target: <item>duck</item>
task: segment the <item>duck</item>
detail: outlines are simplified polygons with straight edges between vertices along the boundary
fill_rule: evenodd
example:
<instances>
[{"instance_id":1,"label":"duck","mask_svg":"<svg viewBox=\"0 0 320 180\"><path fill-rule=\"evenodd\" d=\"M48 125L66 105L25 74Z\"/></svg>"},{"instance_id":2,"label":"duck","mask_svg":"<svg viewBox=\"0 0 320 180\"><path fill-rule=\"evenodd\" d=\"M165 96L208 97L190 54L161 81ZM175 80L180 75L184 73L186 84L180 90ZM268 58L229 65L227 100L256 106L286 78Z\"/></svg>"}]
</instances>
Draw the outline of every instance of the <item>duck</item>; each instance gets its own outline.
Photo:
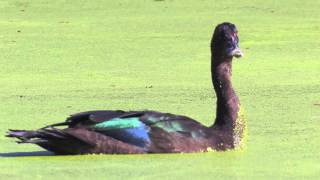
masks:
<instances>
[{"instance_id":1,"label":"duck","mask_svg":"<svg viewBox=\"0 0 320 180\"><path fill-rule=\"evenodd\" d=\"M101 154L135 154L158 153L188 153L214 151L223 151L241 148L243 145L246 129L246 121L242 113L239 99L234 90L231 82L233 57L238 58L244 56L238 45L239 41L237 28L234 24L227 22L216 25L213 33L210 45L211 49L211 73L213 88L216 95L216 117L212 126L206 126L191 118L183 115L177 115L169 113L164 113L150 110L136 111L110 110L101 110L81 112L71 115L63 122L52 124L36 130L23 130L9 129L6 136L10 138L16 138L18 144L28 143L35 144L58 155Z\"/></svg>"}]
</instances>

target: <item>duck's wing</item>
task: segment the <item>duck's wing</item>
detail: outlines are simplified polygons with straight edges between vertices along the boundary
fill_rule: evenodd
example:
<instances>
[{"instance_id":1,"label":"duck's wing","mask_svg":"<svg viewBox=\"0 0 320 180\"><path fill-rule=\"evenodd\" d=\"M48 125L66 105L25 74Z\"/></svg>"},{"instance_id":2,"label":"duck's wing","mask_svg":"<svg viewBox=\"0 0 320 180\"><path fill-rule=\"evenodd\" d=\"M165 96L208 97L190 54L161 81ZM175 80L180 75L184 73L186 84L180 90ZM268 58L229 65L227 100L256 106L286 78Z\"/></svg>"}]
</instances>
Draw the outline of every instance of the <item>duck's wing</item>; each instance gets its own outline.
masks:
<instances>
[{"instance_id":1,"label":"duck's wing","mask_svg":"<svg viewBox=\"0 0 320 180\"><path fill-rule=\"evenodd\" d=\"M170 143L165 143L168 138L172 140L172 136L193 139L197 139L206 135L206 127L191 118L184 116L167 113L163 113L155 111L125 111L118 110L114 111L93 111L83 112L72 115L64 122L51 125L49 127L64 125L66 125L70 128L82 128L100 133L114 138L127 143L147 149L151 146L161 142L164 142L161 146L165 149L169 149L168 148L163 145L169 145Z\"/></svg>"},{"instance_id":2,"label":"duck's wing","mask_svg":"<svg viewBox=\"0 0 320 180\"><path fill-rule=\"evenodd\" d=\"M162 113L154 111L142 111L138 112L127 112L120 115L104 121L100 121L94 124L89 124L85 127L89 130L97 132L109 136L126 143L137 146L144 149L149 152L178 152L186 149L188 145L192 145L191 142L199 142L199 139L206 137L207 133L206 134L207 127L192 119L185 116L181 116L167 113ZM189 149L193 149L190 146Z\"/></svg>"}]
</instances>

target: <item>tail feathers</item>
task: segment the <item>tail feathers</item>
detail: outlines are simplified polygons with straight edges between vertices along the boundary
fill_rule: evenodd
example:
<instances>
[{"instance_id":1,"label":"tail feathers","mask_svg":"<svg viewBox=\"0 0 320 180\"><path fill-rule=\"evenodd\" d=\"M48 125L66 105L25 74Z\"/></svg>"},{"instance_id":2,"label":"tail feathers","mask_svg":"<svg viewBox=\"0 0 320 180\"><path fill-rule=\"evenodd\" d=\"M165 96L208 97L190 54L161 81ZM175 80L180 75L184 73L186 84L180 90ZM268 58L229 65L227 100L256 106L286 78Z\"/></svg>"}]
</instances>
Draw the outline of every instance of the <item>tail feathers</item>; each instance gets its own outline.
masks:
<instances>
[{"instance_id":1,"label":"tail feathers","mask_svg":"<svg viewBox=\"0 0 320 180\"><path fill-rule=\"evenodd\" d=\"M19 139L20 140L19 143L30 143L34 142L32 140L37 139L47 140L52 139L62 139L66 137L66 134L59 130L40 129L35 131L23 130L14 130L10 129L7 133L6 137L14 137ZM35 142L39 142L37 141L36 141Z\"/></svg>"},{"instance_id":2,"label":"tail feathers","mask_svg":"<svg viewBox=\"0 0 320 180\"><path fill-rule=\"evenodd\" d=\"M29 139L31 140L26 139L24 140L17 141L18 144L26 143L37 144L44 143L48 143L49 141L48 140L40 139Z\"/></svg>"},{"instance_id":3,"label":"tail feathers","mask_svg":"<svg viewBox=\"0 0 320 180\"><path fill-rule=\"evenodd\" d=\"M93 146L89 143L83 140L76 137L69 133L59 129L53 128L50 129L39 129L34 131L30 130L14 130L10 129L7 133L7 137L17 138L18 139L17 143L21 144L22 143L29 143L36 144L44 148L57 154L82 154L82 151L85 151Z\"/></svg>"},{"instance_id":4,"label":"tail feathers","mask_svg":"<svg viewBox=\"0 0 320 180\"><path fill-rule=\"evenodd\" d=\"M15 130L9 129L9 133L8 131L6 137L14 137L19 139L21 141L17 141L18 143L22 143L27 140L37 136L37 135L36 131L19 130Z\"/></svg>"}]
</instances>

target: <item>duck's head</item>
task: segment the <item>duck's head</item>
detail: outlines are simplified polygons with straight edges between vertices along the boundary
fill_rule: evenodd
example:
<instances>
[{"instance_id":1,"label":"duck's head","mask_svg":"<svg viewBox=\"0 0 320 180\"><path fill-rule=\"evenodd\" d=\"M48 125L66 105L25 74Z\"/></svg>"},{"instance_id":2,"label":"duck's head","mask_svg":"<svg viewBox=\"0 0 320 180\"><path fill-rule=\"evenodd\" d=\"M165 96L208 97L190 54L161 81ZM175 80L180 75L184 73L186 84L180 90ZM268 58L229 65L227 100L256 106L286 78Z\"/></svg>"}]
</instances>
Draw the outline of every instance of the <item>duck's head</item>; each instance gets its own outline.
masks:
<instances>
[{"instance_id":1,"label":"duck's head","mask_svg":"<svg viewBox=\"0 0 320 180\"><path fill-rule=\"evenodd\" d=\"M211 43L211 50L214 56L224 58L230 58L234 57L239 58L243 56L242 52L238 46L239 41L237 28L234 24L226 22L225 22L216 26Z\"/></svg>"}]
</instances>

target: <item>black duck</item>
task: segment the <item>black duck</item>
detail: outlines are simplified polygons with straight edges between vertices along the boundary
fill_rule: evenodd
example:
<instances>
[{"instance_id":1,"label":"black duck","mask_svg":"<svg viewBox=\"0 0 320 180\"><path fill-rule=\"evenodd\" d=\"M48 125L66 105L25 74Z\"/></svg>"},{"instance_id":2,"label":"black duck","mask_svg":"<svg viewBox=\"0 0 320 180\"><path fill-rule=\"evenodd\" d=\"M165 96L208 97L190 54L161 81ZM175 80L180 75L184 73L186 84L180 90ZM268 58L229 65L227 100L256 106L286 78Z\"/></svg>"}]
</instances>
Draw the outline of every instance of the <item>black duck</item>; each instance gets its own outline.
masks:
<instances>
[{"instance_id":1,"label":"black duck","mask_svg":"<svg viewBox=\"0 0 320 180\"><path fill-rule=\"evenodd\" d=\"M238 39L237 30L234 24L228 23L222 23L215 28L211 43L211 66L212 80L217 99L216 117L215 122L212 126L208 127L186 116L164 113L153 111L95 111L83 112L72 115L64 122L50 125L37 130L9 130L7 137L17 138L19 143L29 143L36 144L44 148L57 154L85 154L96 153L119 154L154 153L175 153L200 152L212 150L222 151L239 147L242 143L246 126L243 118L240 114L240 105L239 100L232 86L231 80L232 62L233 57L240 57L243 55L238 46ZM68 126L63 129L55 128L58 126Z\"/></svg>"}]
</instances>

